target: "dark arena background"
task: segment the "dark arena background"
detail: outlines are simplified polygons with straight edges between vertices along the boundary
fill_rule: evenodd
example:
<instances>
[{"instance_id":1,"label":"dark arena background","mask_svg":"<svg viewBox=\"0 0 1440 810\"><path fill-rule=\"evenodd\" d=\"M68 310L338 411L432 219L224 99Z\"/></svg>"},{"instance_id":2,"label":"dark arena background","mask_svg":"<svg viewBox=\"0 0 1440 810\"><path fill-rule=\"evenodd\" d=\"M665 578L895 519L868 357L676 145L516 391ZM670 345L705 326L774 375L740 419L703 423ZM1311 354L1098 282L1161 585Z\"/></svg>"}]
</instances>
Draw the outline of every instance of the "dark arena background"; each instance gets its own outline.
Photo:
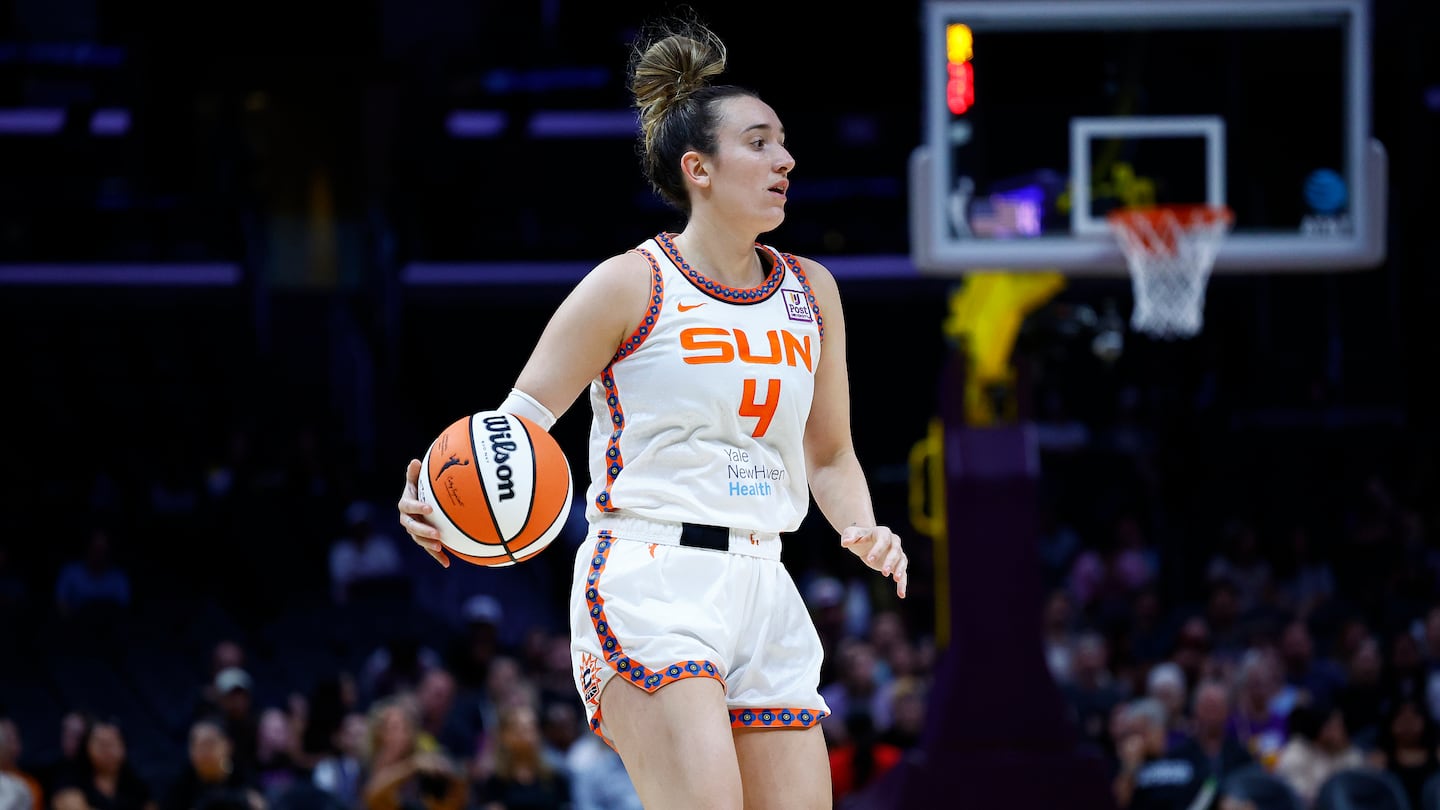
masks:
<instances>
[{"instance_id":1,"label":"dark arena background","mask_svg":"<svg viewBox=\"0 0 1440 810\"><path fill-rule=\"evenodd\" d=\"M404 467L452 420L502 401L551 311L590 266L682 221L652 195L641 175L623 71L636 27L671 4L436 0L203 4L162 1L2 0L0 13L0 675L0 808L117 810L312 807L399 810L361 791L383 750L439 752L460 788L417 779L406 809L638 808L620 760L588 729L570 674L565 608L581 515L540 558L509 569L435 565L397 526ZM784 550L829 652L822 678L836 807L1013 810L1278 807L1440 808L1440 641L1436 303L1440 303L1440 13L1430 0L1366 2L1368 133L1387 155L1382 207L1350 195L1382 230L1384 254L1368 268L1230 266L1210 277L1201 333L1167 341L1127 328L1135 296L1122 264L1096 274L1056 265L1061 283L990 320L966 320L962 301L1005 263L950 268L917 261L916 150L929 143L928 111L951 101L947 133L976 132L978 177L1018 171L995 155L1064 154L1037 122L1087 86L1127 88L1125 61L1049 30L986 64L1002 34L973 25L973 96L936 93L924 2L853 5L708 3L696 8L730 46L729 81L752 87L780 114L796 164L785 223L763 241L827 264L845 300L855 442L882 520L902 535L912 561L906 601L841 549L816 509ZM1208 49L1212 73L1148 71L1130 113L1187 114L1174 94L1204 84L1224 99L1264 77L1268 94L1228 108L1231 202L1284 219L1329 199L1278 179L1298 152L1346 145L1339 38L1271 42L1256 76L1226 72L1239 50ZM589 478L583 399L553 428L575 470L578 501ZM206 759L207 734L229 737L231 769ZM1296 128L1255 140L1259 110ZM1159 172L1199 170L1183 152L1160 158Z\"/></svg>"}]
</instances>

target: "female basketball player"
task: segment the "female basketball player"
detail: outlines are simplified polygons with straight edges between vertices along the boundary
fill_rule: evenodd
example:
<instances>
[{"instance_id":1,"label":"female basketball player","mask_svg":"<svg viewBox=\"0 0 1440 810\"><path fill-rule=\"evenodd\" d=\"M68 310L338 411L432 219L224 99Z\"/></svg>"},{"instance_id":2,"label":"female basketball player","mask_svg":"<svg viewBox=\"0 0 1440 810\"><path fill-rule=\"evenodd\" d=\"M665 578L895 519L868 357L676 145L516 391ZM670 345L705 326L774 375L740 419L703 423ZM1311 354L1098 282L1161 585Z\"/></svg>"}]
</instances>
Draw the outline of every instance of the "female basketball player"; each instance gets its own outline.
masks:
<instances>
[{"instance_id":1,"label":"female basketball player","mask_svg":"<svg viewBox=\"0 0 1440 810\"><path fill-rule=\"evenodd\" d=\"M588 386L592 411L588 538L577 554L571 604L575 680L593 729L619 752L646 808L829 808L831 803L827 753L818 720L829 712L818 691L822 649L804 602L780 560L781 534L799 528L812 496L844 546L906 593L908 561L898 536L875 520L867 481L851 439L844 317L834 276L821 264L756 243L783 222L793 160L776 113L749 89L709 83L725 68L725 45L701 25L679 20L637 41L628 76L643 125L643 167L655 191L688 216L682 232L660 234L596 266L560 305L500 409L529 417L548 429ZM450 562L416 495L420 461L414 460L398 505L403 526L437 561Z\"/></svg>"}]
</instances>

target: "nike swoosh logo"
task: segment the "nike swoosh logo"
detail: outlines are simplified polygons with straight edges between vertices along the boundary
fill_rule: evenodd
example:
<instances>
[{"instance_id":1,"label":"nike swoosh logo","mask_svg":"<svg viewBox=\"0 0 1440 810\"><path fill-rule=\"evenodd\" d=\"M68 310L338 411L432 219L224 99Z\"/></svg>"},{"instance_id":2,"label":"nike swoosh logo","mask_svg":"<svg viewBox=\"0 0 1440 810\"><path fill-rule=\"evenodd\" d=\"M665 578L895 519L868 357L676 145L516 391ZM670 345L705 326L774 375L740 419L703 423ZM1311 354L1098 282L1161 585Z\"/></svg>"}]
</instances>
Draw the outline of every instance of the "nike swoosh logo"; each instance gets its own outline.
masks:
<instances>
[{"instance_id":1,"label":"nike swoosh logo","mask_svg":"<svg viewBox=\"0 0 1440 810\"><path fill-rule=\"evenodd\" d=\"M705 305L705 302L688 305L682 303L677 304L678 311L685 312L692 310Z\"/></svg>"}]
</instances>

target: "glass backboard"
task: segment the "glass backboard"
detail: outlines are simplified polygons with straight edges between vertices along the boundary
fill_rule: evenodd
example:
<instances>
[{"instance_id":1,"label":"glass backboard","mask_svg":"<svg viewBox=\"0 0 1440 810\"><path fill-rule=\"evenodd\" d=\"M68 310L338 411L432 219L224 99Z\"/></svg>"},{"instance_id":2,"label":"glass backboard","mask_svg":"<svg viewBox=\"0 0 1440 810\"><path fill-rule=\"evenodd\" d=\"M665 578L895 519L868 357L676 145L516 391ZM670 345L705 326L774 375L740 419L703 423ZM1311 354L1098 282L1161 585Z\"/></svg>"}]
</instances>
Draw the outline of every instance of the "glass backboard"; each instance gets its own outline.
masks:
<instances>
[{"instance_id":1,"label":"glass backboard","mask_svg":"<svg viewBox=\"0 0 1440 810\"><path fill-rule=\"evenodd\" d=\"M1228 204L1236 220L1216 259L1215 272L1316 271L1371 268L1384 260L1385 153L1371 135L1369 8L1365 0L982 0L928 3L923 7L926 98L925 142L911 158L913 254L922 272L946 274L978 269L1055 269L1074 274L1123 275L1127 266L1105 215L1118 207L1150 203Z\"/></svg>"}]
</instances>

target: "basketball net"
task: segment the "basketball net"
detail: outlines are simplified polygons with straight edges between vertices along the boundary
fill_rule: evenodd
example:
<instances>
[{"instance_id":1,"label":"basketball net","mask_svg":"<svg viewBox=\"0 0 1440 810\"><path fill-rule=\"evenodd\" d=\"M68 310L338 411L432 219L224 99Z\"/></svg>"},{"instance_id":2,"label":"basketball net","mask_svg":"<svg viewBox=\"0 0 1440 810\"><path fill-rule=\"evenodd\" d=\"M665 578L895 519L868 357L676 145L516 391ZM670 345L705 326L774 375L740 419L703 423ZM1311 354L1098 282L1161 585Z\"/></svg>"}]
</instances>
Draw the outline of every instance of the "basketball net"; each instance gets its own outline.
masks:
<instances>
[{"instance_id":1,"label":"basketball net","mask_svg":"<svg viewBox=\"0 0 1440 810\"><path fill-rule=\"evenodd\" d=\"M1233 221L1233 212L1224 205L1191 204L1134 207L1117 210L1108 215L1107 220L1124 253L1132 282L1134 305L1131 320L1131 329L1159 338L1189 338L1199 333L1202 327L1206 287L1219 248Z\"/></svg>"}]
</instances>

